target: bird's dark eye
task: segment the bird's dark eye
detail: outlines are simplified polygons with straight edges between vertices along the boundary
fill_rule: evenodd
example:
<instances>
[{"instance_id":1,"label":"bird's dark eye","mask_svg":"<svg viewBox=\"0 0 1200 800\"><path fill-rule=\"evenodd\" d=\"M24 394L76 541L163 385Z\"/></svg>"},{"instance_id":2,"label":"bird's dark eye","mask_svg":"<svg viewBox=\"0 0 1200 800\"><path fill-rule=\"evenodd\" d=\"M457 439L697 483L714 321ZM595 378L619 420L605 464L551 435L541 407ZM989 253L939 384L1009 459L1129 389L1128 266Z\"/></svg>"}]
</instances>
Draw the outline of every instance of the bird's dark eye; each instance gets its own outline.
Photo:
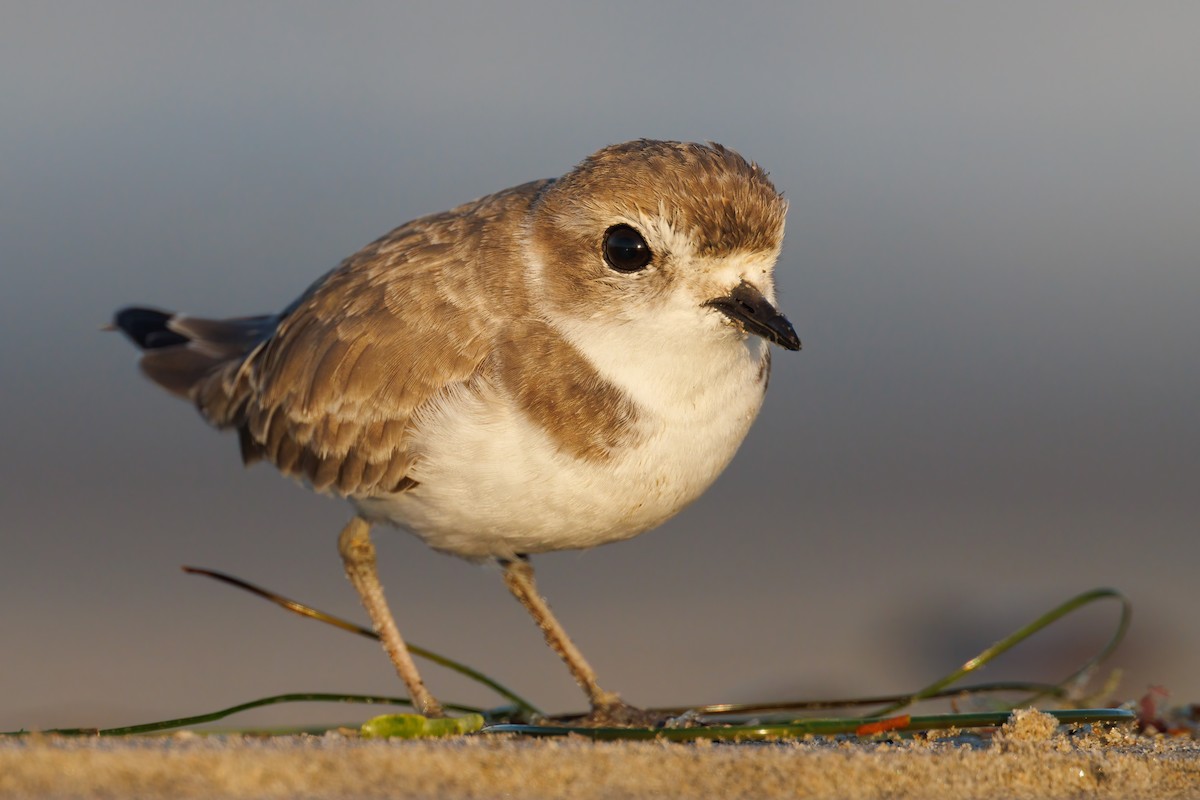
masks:
<instances>
[{"instance_id":1,"label":"bird's dark eye","mask_svg":"<svg viewBox=\"0 0 1200 800\"><path fill-rule=\"evenodd\" d=\"M606 232L603 245L604 258L610 267L621 272L634 272L645 268L651 260L653 255L645 240L639 232L629 225L620 224L609 228Z\"/></svg>"}]
</instances>

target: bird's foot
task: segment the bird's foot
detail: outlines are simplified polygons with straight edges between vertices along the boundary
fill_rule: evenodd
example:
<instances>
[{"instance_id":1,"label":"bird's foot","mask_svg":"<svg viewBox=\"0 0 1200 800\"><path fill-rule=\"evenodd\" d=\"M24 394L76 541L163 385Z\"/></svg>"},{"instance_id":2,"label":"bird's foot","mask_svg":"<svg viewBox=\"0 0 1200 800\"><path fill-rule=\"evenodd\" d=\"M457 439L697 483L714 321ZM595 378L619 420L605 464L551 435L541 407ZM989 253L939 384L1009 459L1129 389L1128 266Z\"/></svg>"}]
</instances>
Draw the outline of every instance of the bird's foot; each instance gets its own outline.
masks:
<instances>
[{"instance_id":1,"label":"bird's foot","mask_svg":"<svg viewBox=\"0 0 1200 800\"><path fill-rule=\"evenodd\" d=\"M582 727L595 727L652 728L661 727L670 715L646 710L627 704L615 696L610 700L596 704L588 715L571 721L571 724Z\"/></svg>"}]
</instances>

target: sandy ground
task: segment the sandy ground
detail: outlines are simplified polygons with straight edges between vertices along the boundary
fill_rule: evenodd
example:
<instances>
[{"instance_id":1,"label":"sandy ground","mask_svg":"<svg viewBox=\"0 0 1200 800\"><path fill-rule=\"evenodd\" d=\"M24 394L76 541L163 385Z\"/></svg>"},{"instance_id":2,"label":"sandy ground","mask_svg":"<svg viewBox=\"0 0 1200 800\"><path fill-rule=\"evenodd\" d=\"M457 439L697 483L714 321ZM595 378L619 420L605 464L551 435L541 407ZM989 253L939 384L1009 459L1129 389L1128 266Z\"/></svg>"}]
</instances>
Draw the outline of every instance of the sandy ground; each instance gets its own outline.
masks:
<instances>
[{"instance_id":1,"label":"sandy ground","mask_svg":"<svg viewBox=\"0 0 1200 800\"><path fill-rule=\"evenodd\" d=\"M67 739L37 736L0 741L0 797L258 798L410 797L421 798L683 798L687 797L824 798L1151 798L1200 797L1200 744L1190 739L1139 737L1121 730L1064 731L1046 716L1033 712L1008 724L988 743L967 740L878 743L811 741L746 744L597 743L577 738L538 740L485 735L438 741L377 741L339 735L271 738L176 736L110 739Z\"/></svg>"}]
</instances>

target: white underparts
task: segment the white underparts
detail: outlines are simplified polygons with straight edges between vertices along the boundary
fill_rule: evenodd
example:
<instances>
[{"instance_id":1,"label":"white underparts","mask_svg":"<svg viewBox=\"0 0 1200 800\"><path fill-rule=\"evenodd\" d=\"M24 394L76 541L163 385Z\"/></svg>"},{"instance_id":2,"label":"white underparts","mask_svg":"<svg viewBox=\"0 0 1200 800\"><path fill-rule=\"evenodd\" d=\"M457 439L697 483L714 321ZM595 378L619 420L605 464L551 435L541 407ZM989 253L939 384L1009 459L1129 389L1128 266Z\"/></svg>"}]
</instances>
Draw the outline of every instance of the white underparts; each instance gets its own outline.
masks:
<instances>
[{"instance_id":1,"label":"white underparts","mask_svg":"<svg viewBox=\"0 0 1200 800\"><path fill-rule=\"evenodd\" d=\"M629 395L641 410L634 443L601 460L578 459L558 448L551 436L526 416L513 399L484 378L456 387L420 416L412 443L419 457L410 475L420 486L401 494L351 500L367 518L408 528L434 548L468 558L511 557L517 554L589 547L634 536L660 524L698 497L716 478L732 458L761 406L765 385L762 367L766 343L731 330L723 337L680 337L678 341L654 342L638 325L603 331L571 329L571 341L585 353L599 372ZM641 348L632 359L628 347Z\"/></svg>"}]
</instances>

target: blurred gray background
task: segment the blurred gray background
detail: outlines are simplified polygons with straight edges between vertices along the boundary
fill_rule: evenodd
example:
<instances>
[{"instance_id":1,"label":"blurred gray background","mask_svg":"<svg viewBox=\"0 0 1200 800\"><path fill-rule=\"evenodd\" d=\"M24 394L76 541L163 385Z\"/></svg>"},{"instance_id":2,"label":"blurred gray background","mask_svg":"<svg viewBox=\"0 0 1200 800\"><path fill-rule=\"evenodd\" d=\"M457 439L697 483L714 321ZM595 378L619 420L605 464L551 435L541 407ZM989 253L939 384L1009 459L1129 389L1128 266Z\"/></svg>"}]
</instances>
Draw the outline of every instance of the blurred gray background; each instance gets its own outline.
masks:
<instances>
[{"instance_id":1,"label":"blurred gray background","mask_svg":"<svg viewBox=\"0 0 1200 800\"><path fill-rule=\"evenodd\" d=\"M718 140L763 164L792 203L778 278L782 303L805 343L802 353L780 353L761 419L728 471L703 499L660 529L626 544L536 558L543 588L607 686L644 705L914 690L1060 600L1097 585L1121 587L1136 604L1133 633L1113 663L1126 669L1121 698L1164 683L1177 701L1200 700L1200 619L1196 612L1200 506L1200 219L1199 9L1192 3L660 3L376 4L372 3L9 3L0 14L0 376L0 543L0 728L121 724L202 711L285 690L403 693L375 644L286 614L243 593L179 572L181 563L224 569L335 613L365 619L336 557L336 535L349 510L260 468L242 470L234 437L207 430L192 409L142 380L127 341L98 330L117 306L140 302L215 316L275 311L346 255L403 221L530 179L561 174L599 146L636 137ZM556 711L582 707L582 697L494 571L435 554L402 532L378 531L382 577L409 640L463 659ZM1110 603L1054 628L981 676L1057 679L1101 644L1117 615ZM426 679L444 699L492 704L489 694L431 666ZM306 721L356 719L370 710L307 708L288 713Z\"/></svg>"}]
</instances>

